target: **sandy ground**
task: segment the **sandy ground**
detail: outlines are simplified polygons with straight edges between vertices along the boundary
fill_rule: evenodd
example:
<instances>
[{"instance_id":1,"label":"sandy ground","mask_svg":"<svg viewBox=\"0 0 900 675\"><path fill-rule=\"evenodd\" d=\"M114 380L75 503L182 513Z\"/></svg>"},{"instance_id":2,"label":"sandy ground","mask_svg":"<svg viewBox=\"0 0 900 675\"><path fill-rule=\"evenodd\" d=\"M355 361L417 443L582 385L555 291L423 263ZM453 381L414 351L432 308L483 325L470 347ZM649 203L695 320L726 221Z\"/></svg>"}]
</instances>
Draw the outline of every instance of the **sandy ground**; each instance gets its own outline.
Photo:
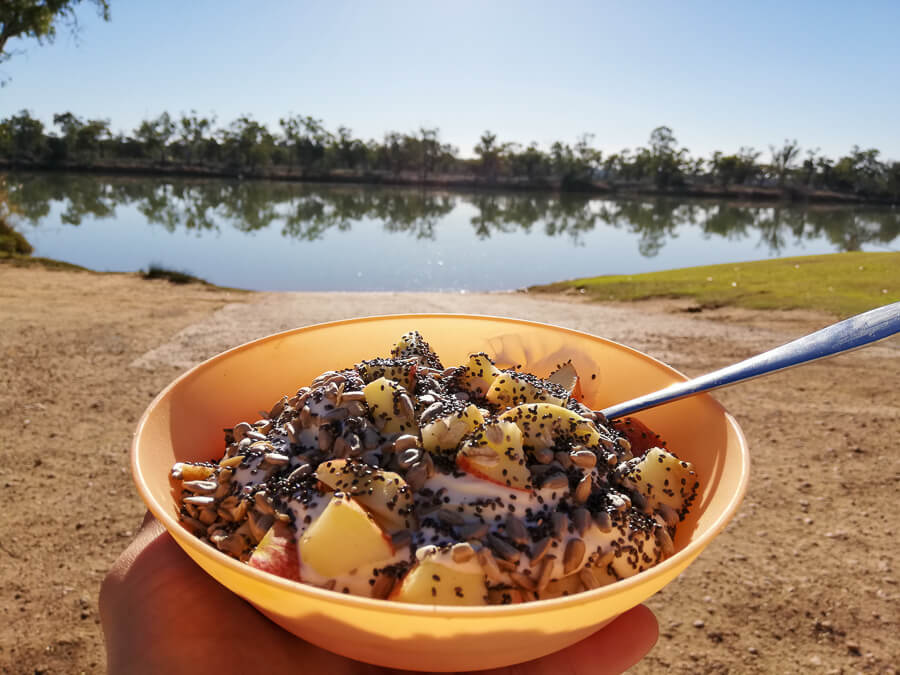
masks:
<instances>
[{"instance_id":1,"label":"sandy ground","mask_svg":"<svg viewBox=\"0 0 900 675\"><path fill-rule=\"evenodd\" d=\"M98 586L110 564L128 542L144 511L127 470L127 451L134 424L152 397L185 368L226 348L282 329L351 316L419 311L481 313L535 319L584 330L630 344L692 375L719 367L830 323L828 317L807 312L768 313L733 310L687 312L685 303L660 302L625 305L590 305L575 298L501 294L249 294L144 281L134 276L0 267L0 490L4 512L0 522L0 673L103 673L104 657L97 607ZM680 578L648 602L662 625L659 643L634 673L896 672L900 650L900 602L897 509L900 477L900 341L894 340L869 349L718 392L715 396L738 418L751 444L754 463L750 488L740 512L721 537Z\"/></svg>"}]
</instances>

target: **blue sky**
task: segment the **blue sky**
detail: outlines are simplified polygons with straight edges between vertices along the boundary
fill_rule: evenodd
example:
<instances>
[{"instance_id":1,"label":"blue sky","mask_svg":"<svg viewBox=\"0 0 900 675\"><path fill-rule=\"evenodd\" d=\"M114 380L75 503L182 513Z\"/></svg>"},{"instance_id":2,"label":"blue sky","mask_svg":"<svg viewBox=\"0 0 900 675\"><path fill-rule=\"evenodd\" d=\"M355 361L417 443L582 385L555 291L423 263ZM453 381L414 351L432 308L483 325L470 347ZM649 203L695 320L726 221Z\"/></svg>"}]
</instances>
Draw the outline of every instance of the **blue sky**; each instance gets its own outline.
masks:
<instances>
[{"instance_id":1,"label":"blue sky","mask_svg":"<svg viewBox=\"0 0 900 675\"><path fill-rule=\"evenodd\" d=\"M78 10L82 29L78 41L64 33L49 47L30 41L9 45L26 51L1 67L8 84L0 90L0 118L25 108L50 123L53 113L69 110L81 116L109 118L115 130L131 131L142 119L164 111L214 113L221 124L247 112L276 130L279 117L292 112L321 117L332 130L342 123L364 138L380 138L388 130L412 131L423 125L440 127L442 137L468 156L482 131L490 128L502 139L547 144L557 139L573 142L582 131L596 134L595 145L607 152L645 144L652 128L665 123L694 155L708 156L714 148L730 152L745 144L764 150L786 138L797 138L804 149L817 147L834 158L854 145L880 148L884 157L900 160L900 2L617 2L341 2L202 0L112 0L112 22L102 23L89 3Z\"/></svg>"}]
</instances>

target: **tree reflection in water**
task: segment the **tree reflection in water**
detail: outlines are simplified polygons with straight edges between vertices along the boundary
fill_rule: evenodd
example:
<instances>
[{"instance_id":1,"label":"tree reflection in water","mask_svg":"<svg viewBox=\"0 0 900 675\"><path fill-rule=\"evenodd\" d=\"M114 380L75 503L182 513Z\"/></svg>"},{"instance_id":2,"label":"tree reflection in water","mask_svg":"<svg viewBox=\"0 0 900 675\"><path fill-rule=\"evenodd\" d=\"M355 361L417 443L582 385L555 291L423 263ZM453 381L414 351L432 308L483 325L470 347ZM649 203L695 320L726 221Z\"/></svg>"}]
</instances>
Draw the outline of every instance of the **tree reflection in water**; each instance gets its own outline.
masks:
<instances>
[{"instance_id":1,"label":"tree reflection in water","mask_svg":"<svg viewBox=\"0 0 900 675\"><path fill-rule=\"evenodd\" d=\"M133 207L149 222L172 232L181 229L200 234L230 228L246 233L277 226L285 238L308 241L322 239L331 230L347 232L363 222L379 223L386 233L409 235L420 240L436 240L443 220L460 205L475 211L470 221L475 239L483 240L517 232L541 232L548 237L566 237L576 246L584 245L584 234L606 226L628 232L636 236L641 256L656 257L681 228L694 224L707 237L742 242L754 236L768 255L778 255L788 243L825 237L837 251L855 251L866 245L885 246L900 234L900 210L884 207L778 205L664 198L607 199L566 193L460 192L368 186L340 186L257 181L189 180L146 178L114 178L84 174L47 173L9 175L9 197L21 211L23 220L37 227L49 216L54 202L61 207L60 219L65 225L79 226L85 218L115 219L117 207Z\"/></svg>"}]
</instances>

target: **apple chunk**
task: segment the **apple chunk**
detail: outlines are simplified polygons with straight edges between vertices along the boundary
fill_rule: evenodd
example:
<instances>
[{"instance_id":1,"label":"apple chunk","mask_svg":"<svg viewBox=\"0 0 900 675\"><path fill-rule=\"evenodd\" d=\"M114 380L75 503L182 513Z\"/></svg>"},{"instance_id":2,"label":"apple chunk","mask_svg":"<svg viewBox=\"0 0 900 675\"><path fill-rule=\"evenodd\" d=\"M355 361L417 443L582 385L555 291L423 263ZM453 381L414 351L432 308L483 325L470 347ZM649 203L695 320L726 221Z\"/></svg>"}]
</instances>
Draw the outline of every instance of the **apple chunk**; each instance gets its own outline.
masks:
<instances>
[{"instance_id":1,"label":"apple chunk","mask_svg":"<svg viewBox=\"0 0 900 675\"><path fill-rule=\"evenodd\" d=\"M476 606L487 604L487 591L484 574L481 570L471 571L458 565L450 566L426 558L415 565L397 586L389 598L396 601L419 604Z\"/></svg>"},{"instance_id":2,"label":"apple chunk","mask_svg":"<svg viewBox=\"0 0 900 675\"><path fill-rule=\"evenodd\" d=\"M365 386L364 393L371 417L377 428L385 435L409 433L417 433L414 405L405 387L394 381L381 376Z\"/></svg>"},{"instance_id":3,"label":"apple chunk","mask_svg":"<svg viewBox=\"0 0 900 675\"><path fill-rule=\"evenodd\" d=\"M498 484L521 490L530 490L531 474L527 467L522 444L522 435L520 430L512 421L491 422L481 426L464 441L457 455L457 464L463 471Z\"/></svg>"},{"instance_id":4,"label":"apple chunk","mask_svg":"<svg viewBox=\"0 0 900 675\"><path fill-rule=\"evenodd\" d=\"M317 479L334 490L351 495L360 504L374 515L377 522L385 529L390 531L406 529L414 526L412 492L405 480L397 473L374 468L362 462L344 459L336 459L321 463L316 470Z\"/></svg>"},{"instance_id":5,"label":"apple chunk","mask_svg":"<svg viewBox=\"0 0 900 675\"><path fill-rule=\"evenodd\" d=\"M298 553L292 529L288 524L276 520L257 545L248 562L249 566L295 581L300 581Z\"/></svg>"},{"instance_id":6,"label":"apple chunk","mask_svg":"<svg viewBox=\"0 0 900 675\"><path fill-rule=\"evenodd\" d=\"M471 404L465 405L458 402L448 402L443 410L439 412L437 417L422 426L422 447L429 452L436 453L455 451L463 437L474 430L485 421L483 415L475 405Z\"/></svg>"},{"instance_id":7,"label":"apple chunk","mask_svg":"<svg viewBox=\"0 0 900 675\"><path fill-rule=\"evenodd\" d=\"M310 566L315 573L324 577L333 578L346 574L366 564L390 558L394 553L390 538L364 509L349 496L339 493L334 495L319 517L310 525L301 538L298 547L301 567Z\"/></svg>"},{"instance_id":8,"label":"apple chunk","mask_svg":"<svg viewBox=\"0 0 900 675\"><path fill-rule=\"evenodd\" d=\"M557 405L546 403L535 403L516 406L503 413L499 419L515 423L522 432L522 443L532 449L552 447L558 437L568 437L574 442L589 448L595 447L601 443L600 433L592 421L572 411Z\"/></svg>"}]
</instances>

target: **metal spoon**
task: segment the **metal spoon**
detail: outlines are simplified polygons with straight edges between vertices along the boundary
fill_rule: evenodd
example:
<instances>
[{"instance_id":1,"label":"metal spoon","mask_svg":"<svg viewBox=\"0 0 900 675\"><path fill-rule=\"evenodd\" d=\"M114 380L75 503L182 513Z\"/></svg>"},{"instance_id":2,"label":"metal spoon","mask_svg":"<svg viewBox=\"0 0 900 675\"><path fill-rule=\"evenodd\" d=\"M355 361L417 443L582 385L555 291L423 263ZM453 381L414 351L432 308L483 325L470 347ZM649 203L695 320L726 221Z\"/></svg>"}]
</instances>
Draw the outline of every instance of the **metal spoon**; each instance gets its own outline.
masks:
<instances>
[{"instance_id":1,"label":"metal spoon","mask_svg":"<svg viewBox=\"0 0 900 675\"><path fill-rule=\"evenodd\" d=\"M710 391L856 349L886 338L900 332L900 301L852 317L748 359L721 369L625 402L614 405L600 411L608 419L614 419L700 393Z\"/></svg>"}]
</instances>

